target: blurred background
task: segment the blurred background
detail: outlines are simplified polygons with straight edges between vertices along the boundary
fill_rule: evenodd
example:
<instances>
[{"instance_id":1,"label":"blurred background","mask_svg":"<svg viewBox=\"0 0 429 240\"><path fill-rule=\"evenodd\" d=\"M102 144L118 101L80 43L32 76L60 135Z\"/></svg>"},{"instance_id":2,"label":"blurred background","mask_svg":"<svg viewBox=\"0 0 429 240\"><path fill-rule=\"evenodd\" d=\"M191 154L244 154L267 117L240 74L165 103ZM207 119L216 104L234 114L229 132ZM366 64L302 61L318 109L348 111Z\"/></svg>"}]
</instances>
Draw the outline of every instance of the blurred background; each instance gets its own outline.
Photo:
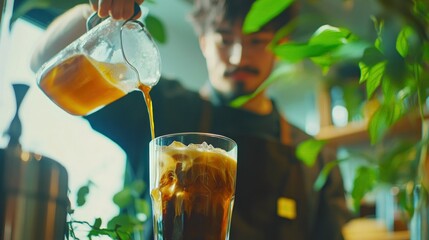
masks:
<instances>
[{"instance_id":1,"label":"blurred background","mask_svg":"<svg viewBox=\"0 0 429 240\"><path fill-rule=\"evenodd\" d=\"M86 204L75 211L75 218L92 222L95 217L107 219L116 214L118 210L111 200L113 195L123 187L126 157L123 151L111 141L92 130L86 120L70 115L59 108L44 95L36 85L35 74L29 68L30 58L37 43L49 23L67 8L37 8L27 12L16 19L12 16L12 10L30 1L20 0L1 0L4 6L0 36L0 147L4 149L9 139L3 134L8 127L14 115L16 107L13 93L12 84L25 84L30 86L19 113L23 126L21 141L24 149L45 155L58 161L65 166L69 174L70 202L75 202L76 193L81 186L91 183L93 187ZM358 114L351 118L347 109L345 96L350 94L361 97L361 90L357 87L352 88L351 92L346 92L347 80L327 87L326 83L337 78L345 79L350 78L355 80L359 73L355 69L345 66L335 74L323 75L321 69L305 61L294 65L283 63L278 65L288 69L281 81L277 81L268 91L276 99L281 110L291 122L308 133L315 136L323 133L324 127L341 128L351 124L358 125L357 131L365 131L358 127L364 117ZM173 0L165 1L157 0L144 2L150 14L161 21L165 30L166 42L158 44L162 59L162 74L167 77L180 79L184 85L196 90L208 79L205 63L199 48L196 36L187 18L191 6L188 0ZM375 33L371 16L379 14L380 9L376 1L370 0L319 0L302 0L303 4L301 15L304 20L296 36L297 39L306 39L319 27L324 24L348 28L363 38L371 38ZM346 154L350 148L363 150L366 145L361 143L367 140L359 133L348 147L339 147L339 154ZM350 189L353 181L355 164L341 165L346 187ZM72 6L80 1L68 1L67 6Z\"/></svg>"}]
</instances>

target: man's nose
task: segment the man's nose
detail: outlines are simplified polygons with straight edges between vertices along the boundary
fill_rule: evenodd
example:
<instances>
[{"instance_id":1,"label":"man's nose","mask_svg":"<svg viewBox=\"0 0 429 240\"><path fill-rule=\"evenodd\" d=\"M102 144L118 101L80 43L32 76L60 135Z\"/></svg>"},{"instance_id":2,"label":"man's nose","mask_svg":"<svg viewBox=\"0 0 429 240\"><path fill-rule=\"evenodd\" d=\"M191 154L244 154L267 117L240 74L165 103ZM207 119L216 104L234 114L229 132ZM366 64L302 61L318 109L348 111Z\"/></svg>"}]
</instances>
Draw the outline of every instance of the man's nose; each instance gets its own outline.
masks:
<instances>
[{"instance_id":1,"label":"man's nose","mask_svg":"<svg viewBox=\"0 0 429 240\"><path fill-rule=\"evenodd\" d=\"M235 41L230 49L230 53L229 60L230 64L237 65L241 62L243 55L242 57L243 52L243 48L241 42L237 41L236 42Z\"/></svg>"}]
</instances>

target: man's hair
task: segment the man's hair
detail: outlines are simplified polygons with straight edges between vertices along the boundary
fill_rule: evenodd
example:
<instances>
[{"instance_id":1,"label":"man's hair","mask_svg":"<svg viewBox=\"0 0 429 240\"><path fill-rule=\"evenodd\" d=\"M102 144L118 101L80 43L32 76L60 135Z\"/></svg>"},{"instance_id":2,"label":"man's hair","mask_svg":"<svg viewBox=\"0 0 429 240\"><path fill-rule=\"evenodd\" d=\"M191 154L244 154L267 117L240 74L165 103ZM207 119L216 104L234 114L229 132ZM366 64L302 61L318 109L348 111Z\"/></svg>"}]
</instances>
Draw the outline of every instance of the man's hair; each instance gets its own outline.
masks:
<instances>
[{"instance_id":1,"label":"man's hair","mask_svg":"<svg viewBox=\"0 0 429 240\"><path fill-rule=\"evenodd\" d=\"M209 29L222 20L225 20L232 23L238 20L244 20L251 7L255 0L194 0L194 6L190 16L196 32L200 35L204 33ZM289 7L274 18L264 26L271 28L269 29L277 30L285 25L297 15L297 4L293 2Z\"/></svg>"}]
</instances>

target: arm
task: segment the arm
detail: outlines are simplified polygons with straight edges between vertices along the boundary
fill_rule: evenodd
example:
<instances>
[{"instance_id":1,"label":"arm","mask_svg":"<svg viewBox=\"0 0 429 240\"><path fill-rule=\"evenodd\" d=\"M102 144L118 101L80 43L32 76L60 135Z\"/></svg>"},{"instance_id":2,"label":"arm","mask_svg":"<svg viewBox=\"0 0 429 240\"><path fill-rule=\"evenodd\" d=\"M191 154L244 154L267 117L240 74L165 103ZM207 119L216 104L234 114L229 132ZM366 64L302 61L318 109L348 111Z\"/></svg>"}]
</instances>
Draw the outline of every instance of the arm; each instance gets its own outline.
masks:
<instances>
[{"instance_id":1,"label":"arm","mask_svg":"<svg viewBox=\"0 0 429 240\"><path fill-rule=\"evenodd\" d=\"M93 11L91 9L90 4L82 4L74 7L58 17L50 24L37 45L33 53L30 64L31 69L35 72L46 62L61 50L86 32L86 21Z\"/></svg>"}]
</instances>

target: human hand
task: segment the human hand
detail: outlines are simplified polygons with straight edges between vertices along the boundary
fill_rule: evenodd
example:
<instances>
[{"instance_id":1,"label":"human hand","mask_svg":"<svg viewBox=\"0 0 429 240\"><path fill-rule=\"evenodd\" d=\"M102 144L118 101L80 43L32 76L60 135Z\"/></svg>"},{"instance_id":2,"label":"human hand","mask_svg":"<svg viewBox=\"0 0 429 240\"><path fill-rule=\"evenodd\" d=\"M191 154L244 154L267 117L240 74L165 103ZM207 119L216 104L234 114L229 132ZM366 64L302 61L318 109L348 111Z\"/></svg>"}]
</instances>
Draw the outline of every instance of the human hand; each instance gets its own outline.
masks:
<instances>
[{"instance_id":1,"label":"human hand","mask_svg":"<svg viewBox=\"0 0 429 240\"><path fill-rule=\"evenodd\" d=\"M104 18L110 16L114 19L118 20L121 19L128 19L134 16L134 3L142 4L144 0L89 0L91 6L93 10L98 12L99 17ZM140 12L133 18L137 18L142 14Z\"/></svg>"}]
</instances>

